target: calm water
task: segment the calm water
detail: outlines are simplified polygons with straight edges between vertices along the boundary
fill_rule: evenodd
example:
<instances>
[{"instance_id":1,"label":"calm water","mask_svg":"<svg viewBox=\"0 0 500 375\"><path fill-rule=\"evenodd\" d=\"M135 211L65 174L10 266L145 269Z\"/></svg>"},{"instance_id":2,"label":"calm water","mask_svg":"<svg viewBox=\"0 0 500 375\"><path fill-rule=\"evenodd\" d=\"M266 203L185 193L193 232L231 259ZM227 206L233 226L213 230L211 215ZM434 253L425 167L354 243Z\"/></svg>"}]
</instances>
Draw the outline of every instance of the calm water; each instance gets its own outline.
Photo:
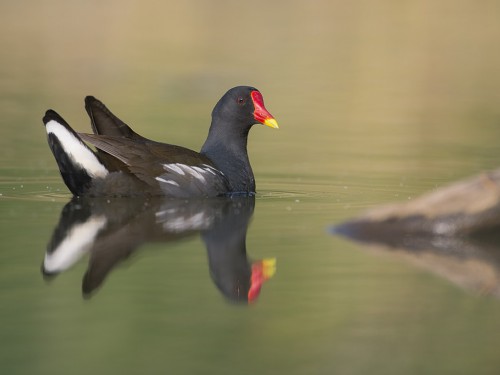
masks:
<instances>
[{"instance_id":1,"label":"calm water","mask_svg":"<svg viewBox=\"0 0 500 375\"><path fill-rule=\"evenodd\" d=\"M463 268L446 258L369 248L329 234L328 228L382 203L407 200L450 182L499 165L500 113L500 39L499 6L494 3L420 2L286 2L215 3L173 2L147 5L131 1L77 4L59 1L48 5L32 1L0 4L0 109L2 116L0 127L0 372L7 374L165 374L498 374L500 370L500 301L492 292L496 285L472 284L459 279ZM144 136L197 149L205 139L212 107L229 86L252 84L262 91L268 108L279 121L280 131L257 126L251 132L249 149L259 192L255 201L231 202L99 202L68 204L71 197L60 178L45 139L41 118L48 107L56 110L81 132L89 129L82 98L91 93L105 102L115 113ZM86 251L81 241L73 257L57 264L54 252L60 235L87 223L107 223L106 232ZM236 296L247 295L248 285L234 283L265 259L269 272L252 304L237 302ZM468 262L491 273L494 281L499 270L482 263Z\"/></svg>"}]
</instances>

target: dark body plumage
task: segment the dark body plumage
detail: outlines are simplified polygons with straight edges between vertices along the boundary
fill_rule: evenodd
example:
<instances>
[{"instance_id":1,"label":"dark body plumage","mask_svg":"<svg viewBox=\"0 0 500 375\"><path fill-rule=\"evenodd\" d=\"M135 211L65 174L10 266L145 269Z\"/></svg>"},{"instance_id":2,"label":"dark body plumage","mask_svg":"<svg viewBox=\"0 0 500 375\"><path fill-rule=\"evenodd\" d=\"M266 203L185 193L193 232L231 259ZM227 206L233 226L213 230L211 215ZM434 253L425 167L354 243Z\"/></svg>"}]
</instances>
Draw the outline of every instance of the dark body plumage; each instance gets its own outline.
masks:
<instances>
[{"instance_id":1,"label":"dark body plumage","mask_svg":"<svg viewBox=\"0 0 500 375\"><path fill-rule=\"evenodd\" d=\"M57 162L64 181L75 196L110 196L161 195L173 197L207 197L238 193L249 194L255 192L255 183L247 152L248 133L252 125L259 122L272 127L277 127L277 123L264 106L261 94L257 89L246 86L239 86L230 90L219 100L212 113L212 121L206 142L199 153L183 147L153 141L139 135L110 111L103 103L91 96L85 98L85 107L90 118L94 134L76 133L54 110L48 110L43 120L48 134L48 142ZM86 143L94 145L96 152L89 148Z\"/></svg>"}]
</instances>

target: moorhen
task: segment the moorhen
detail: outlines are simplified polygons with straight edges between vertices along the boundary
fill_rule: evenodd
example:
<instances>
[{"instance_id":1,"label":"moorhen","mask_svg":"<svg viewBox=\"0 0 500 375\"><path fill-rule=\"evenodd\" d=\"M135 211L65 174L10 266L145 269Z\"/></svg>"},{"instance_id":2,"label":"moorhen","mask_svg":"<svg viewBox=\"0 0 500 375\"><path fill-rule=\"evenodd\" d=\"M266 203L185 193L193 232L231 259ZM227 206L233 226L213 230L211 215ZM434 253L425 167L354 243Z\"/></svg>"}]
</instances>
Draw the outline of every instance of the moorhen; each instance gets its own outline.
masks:
<instances>
[{"instance_id":1,"label":"moorhen","mask_svg":"<svg viewBox=\"0 0 500 375\"><path fill-rule=\"evenodd\" d=\"M139 135L112 113L102 102L91 96L85 97L85 108L91 120L91 124L94 134L76 133L59 114L52 110L48 110L43 119L48 137L48 142L59 167L63 180L71 192L76 196L131 196L208 197L237 194L252 195L255 191L255 183L247 152L247 139L250 128L257 122L278 129L278 124L272 115L266 110L261 93L255 87L239 86L231 89L219 100L212 112L212 120L207 138L199 153L183 147L153 141ZM95 152L85 142L95 146Z\"/></svg>"}]
</instances>

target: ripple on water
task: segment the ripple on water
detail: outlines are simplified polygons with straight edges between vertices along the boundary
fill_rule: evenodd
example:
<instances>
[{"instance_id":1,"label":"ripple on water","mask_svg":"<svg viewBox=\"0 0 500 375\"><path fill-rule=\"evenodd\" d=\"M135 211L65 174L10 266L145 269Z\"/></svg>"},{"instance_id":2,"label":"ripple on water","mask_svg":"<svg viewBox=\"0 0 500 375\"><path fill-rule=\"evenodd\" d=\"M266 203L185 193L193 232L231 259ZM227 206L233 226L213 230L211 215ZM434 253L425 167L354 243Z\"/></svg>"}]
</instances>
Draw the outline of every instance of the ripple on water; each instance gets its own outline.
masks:
<instances>
[{"instance_id":1,"label":"ripple on water","mask_svg":"<svg viewBox=\"0 0 500 375\"><path fill-rule=\"evenodd\" d=\"M325 204L334 204L349 208L366 208L385 201L400 200L406 197L400 185L396 186L389 186L382 181L369 183L357 181L352 182L345 179L331 179L319 177L310 177L306 178L296 177L261 177L258 182L257 200L278 200L300 202L321 202ZM65 202L71 198L71 194L58 177L47 179L5 179L0 182L0 199Z\"/></svg>"},{"instance_id":2,"label":"ripple on water","mask_svg":"<svg viewBox=\"0 0 500 375\"><path fill-rule=\"evenodd\" d=\"M71 198L71 193L58 181L54 179L48 180L41 180L17 179L15 180L4 180L0 182L0 199L42 201L59 201L64 202Z\"/></svg>"}]
</instances>

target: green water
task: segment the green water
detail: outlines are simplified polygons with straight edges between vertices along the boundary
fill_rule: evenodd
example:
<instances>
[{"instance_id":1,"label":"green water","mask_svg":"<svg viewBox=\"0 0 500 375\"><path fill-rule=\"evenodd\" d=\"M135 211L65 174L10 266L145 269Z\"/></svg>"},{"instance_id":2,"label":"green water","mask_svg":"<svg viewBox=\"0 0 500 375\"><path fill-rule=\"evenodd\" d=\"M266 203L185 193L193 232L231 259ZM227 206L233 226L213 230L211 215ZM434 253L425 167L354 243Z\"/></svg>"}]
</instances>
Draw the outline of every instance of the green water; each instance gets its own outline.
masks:
<instances>
[{"instance_id":1,"label":"green water","mask_svg":"<svg viewBox=\"0 0 500 375\"><path fill-rule=\"evenodd\" d=\"M468 289L429 267L388 252L376 252L328 233L328 228L382 203L405 201L450 182L498 166L500 130L500 39L499 6L493 2L280 2L132 2L25 2L0 4L0 122L0 372L7 374L257 374L497 374L500 370L500 301L485 288ZM198 149L206 136L212 106L227 89L243 83L261 89L268 109L279 120L279 131L257 126L251 131L249 151L257 183L255 208L246 237L246 250L249 260L276 258L276 274L264 283L257 301L249 305L230 303L213 282L204 241L196 234L176 242L145 242L115 267L90 299L82 296L82 281L90 260L88 255L53 279L44 279L41 268L47 246L65 205L70 199L47 145L41 119L46 109L53 108L80 132L91 129L83 107L83 96L93 94L139 133L150 138Z\"/></svg>"}]
</instances>

